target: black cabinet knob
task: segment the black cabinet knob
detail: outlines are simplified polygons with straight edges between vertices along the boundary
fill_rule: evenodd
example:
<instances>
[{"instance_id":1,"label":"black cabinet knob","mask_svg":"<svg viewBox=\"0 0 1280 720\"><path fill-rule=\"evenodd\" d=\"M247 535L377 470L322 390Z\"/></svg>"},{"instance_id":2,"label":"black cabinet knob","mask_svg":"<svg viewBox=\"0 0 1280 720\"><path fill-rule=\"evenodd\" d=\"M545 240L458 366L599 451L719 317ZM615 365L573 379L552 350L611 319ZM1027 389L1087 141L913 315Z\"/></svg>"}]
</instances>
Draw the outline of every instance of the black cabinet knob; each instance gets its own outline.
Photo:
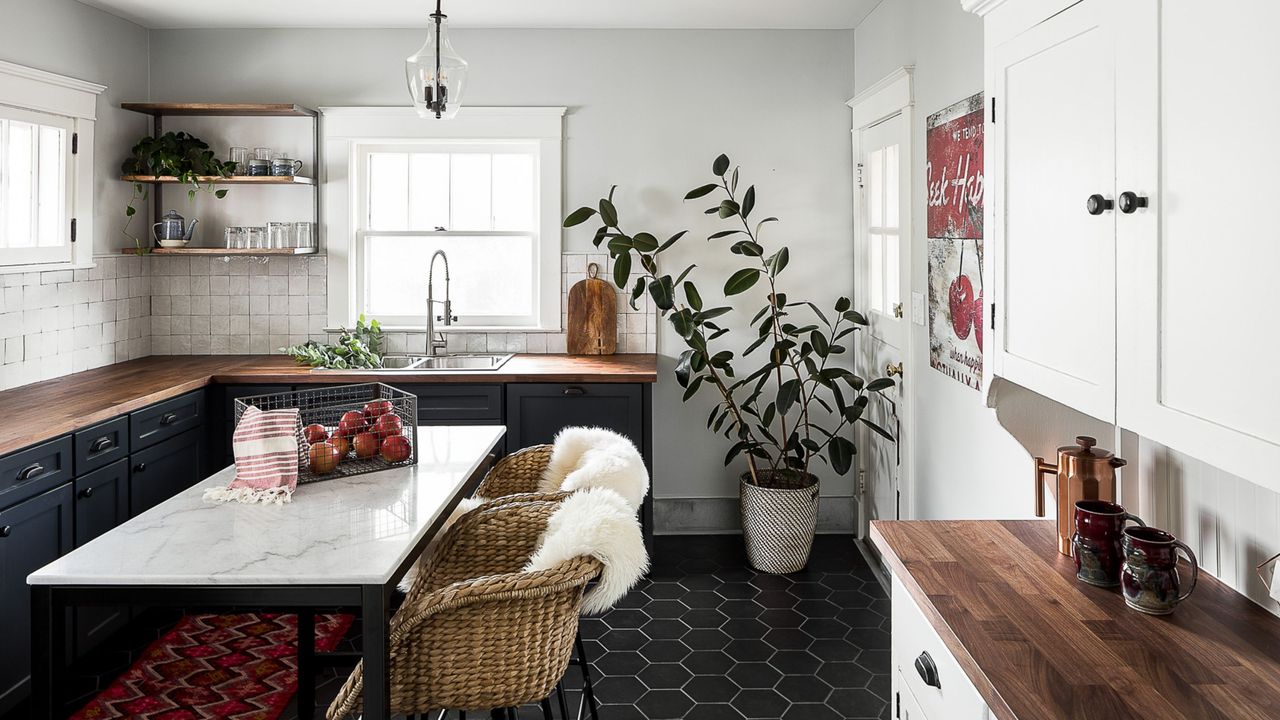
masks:
<instances>
[{"instance_id":1,"label":"black cabinet knob","mask_svg":"<svg viewBox=\"0 0 1280 720\"><path fill-rule=\"evenodd\" d=\"M924 650L916 659L914 663L916 671L926 685L941 689L941 685L936 664L928 652Z\"/></svg>"},{"instance_id":2,"label":"black cabinet knob","mask_svg":"<svg viewBox=\"0 0 1280 720\"><path fill-rule=\"evenodd\" d=\"M1149 201L1147 197L1138 195L1131 191L1124 191L1119 197L1119 207L1122 213L1127 214L1131 214L1135 212L1139 209L1148 207Z\"/></svg>"},{"instance_id":3,"label":"black cabinet knob","mask_svg":"<svg viewBox=\"0 0 1280 720\"><path fill-rule=\"evenodd\" d=\"M0 528L0 538L6 538L10 536L12 530L11 526L6 525L1 527Z\"/></svg>"},{"instance_id":4,"label":"black cabinet knob","mask_svg":"<svg viewBox=\"0 0 1280 720\"><path fill-rule=\"evenodd\" d=\"M87 487L82 489L79 493L79 497L83 499L87 499L92 497L94 493L94 487Z\"/></svg>"},{"instance_id":5,"label":"black cabinet knob","mask_svg":"<svg viewBox=\"0 0 1280 720\"><path fill-rule=\"evenodd\" d=\"M1087 200L1086 208L1089 214L1095 216L1103 214L1103 213L1114 209L1114 201L1105 197L1100 194L1092 194Z\"/></svg>"},{"instance_id":6,"label":"black cabinet knob","mask_svg":"<svg viewBox=\"0 0 1280 720\"><path fill-rule=\"evenodd\" d=\"M134 466L135 472L144 472L147 466L145 462L140 462Z\"/></svg>"}]
</instances>

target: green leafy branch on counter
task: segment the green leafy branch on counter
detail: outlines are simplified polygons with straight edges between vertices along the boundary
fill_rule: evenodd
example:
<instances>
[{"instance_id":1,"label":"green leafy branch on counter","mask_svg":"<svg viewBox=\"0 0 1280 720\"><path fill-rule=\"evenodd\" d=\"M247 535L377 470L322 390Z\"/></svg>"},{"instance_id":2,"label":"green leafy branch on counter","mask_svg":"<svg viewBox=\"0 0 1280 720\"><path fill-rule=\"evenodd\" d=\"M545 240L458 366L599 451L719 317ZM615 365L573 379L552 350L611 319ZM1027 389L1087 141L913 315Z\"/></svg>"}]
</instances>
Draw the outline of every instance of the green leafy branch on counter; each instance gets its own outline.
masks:
<instances>
[{"instance_id":1,"label":"green leafy branch on counter","mask_svg":"<svg viewBox=\"0 0 1280 720\"><path fill-rule=\"evenodd\" d=\"M321 343L313 340L279 350L292 357L301 364L332 369L377 369L382 367L381 349L383 332L379 323L375 318L366 322L365 316L361 314L353 330L343 328L336 344Z\"/></svg>"}]
</instances>

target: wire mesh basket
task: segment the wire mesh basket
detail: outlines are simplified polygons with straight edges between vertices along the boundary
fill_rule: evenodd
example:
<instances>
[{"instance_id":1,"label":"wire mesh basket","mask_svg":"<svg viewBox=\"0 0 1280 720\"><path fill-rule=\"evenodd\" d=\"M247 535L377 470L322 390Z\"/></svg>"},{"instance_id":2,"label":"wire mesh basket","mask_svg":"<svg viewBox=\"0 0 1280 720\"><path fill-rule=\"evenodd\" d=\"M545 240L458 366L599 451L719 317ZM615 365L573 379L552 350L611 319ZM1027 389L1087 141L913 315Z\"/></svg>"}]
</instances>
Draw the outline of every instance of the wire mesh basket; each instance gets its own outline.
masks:
<instances>
[{"instance_id":1,"label":"wire mesh basket","mask_svg":"<svg viewBox=\"0 0 1280 720\"><path fill-rule=\"evenodd\" d=\"M299 436L305 439L299 445L299 484L417 464L417 396L381 383L364 383L237 398L234 407L236 426L249 406L265 410L299 409ZM325 442L333 448L316 447Z\"/></svg>"}]
</instances>

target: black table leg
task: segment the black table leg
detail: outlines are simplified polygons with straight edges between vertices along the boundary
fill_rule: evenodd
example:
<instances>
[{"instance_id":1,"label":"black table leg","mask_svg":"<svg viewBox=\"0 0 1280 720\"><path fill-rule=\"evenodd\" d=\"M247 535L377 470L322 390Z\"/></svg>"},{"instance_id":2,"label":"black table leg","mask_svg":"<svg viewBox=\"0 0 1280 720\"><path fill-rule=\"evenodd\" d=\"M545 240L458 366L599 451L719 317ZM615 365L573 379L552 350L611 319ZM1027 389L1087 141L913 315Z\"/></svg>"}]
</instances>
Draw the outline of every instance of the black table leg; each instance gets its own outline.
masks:
<instances>
[{"instance_id":1,"label":"black table leg","mask_svg":"<svg viewBox=\"0 0 1280 720\"><path fill-rule=\"evenodd\" d=\"M375 720L390 720L389 625L389 604L390 594L387 587L379 585L367 585L362 587L362 628L364 691L364 718Z\"/></svg>"},{"instance_id":2,"label":"black table leg","mask_svg":"<svg viewBox=\"0 0 1280 720\"><path fill-rule=\"evenodd\" d=\"M36 585L31 587L31 717L35 720L60 718L63 714L62 701L57 682L65 667L66 638L64 617L66 612L57 604L53 587Z\"/></svg>"},{"instance_id":3,"label":"black table leg","mask_svg":"<svg viewBox=\"0 0 1280 720\"><path fill-rule=\"evenodd\" d=\"M316 698L315 627L315 610L311 608L298 608L297 613L298 683L297 696L297 710L299 719L311 720L314 716Z\"/></svg>"}]
</instances>

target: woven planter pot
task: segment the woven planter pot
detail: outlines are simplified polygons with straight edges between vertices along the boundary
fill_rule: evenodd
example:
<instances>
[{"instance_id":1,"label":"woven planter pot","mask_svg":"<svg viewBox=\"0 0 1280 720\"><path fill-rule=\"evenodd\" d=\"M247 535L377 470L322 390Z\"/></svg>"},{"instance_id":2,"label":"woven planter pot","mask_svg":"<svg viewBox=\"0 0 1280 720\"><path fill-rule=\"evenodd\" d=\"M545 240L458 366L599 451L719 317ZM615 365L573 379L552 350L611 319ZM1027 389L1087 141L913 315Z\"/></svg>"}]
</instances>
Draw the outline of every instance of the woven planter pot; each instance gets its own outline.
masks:
<instances>
[{"instance_id":1,"label":"woven planter pot","mask_svg":"<svg viewBox=\"0 0 1280 720\"><path fill-rule=\"evenodd\" d=\"M818 480L816 476L793 472L775 472L763 471L759 473L760 485L752 484L750 473L743 473L740 484L740 498L743 532L748 560L751 566L761 571L777 574L798 572L806 566L815 534L819 502Z\"/></svg>"}]
</instances>

